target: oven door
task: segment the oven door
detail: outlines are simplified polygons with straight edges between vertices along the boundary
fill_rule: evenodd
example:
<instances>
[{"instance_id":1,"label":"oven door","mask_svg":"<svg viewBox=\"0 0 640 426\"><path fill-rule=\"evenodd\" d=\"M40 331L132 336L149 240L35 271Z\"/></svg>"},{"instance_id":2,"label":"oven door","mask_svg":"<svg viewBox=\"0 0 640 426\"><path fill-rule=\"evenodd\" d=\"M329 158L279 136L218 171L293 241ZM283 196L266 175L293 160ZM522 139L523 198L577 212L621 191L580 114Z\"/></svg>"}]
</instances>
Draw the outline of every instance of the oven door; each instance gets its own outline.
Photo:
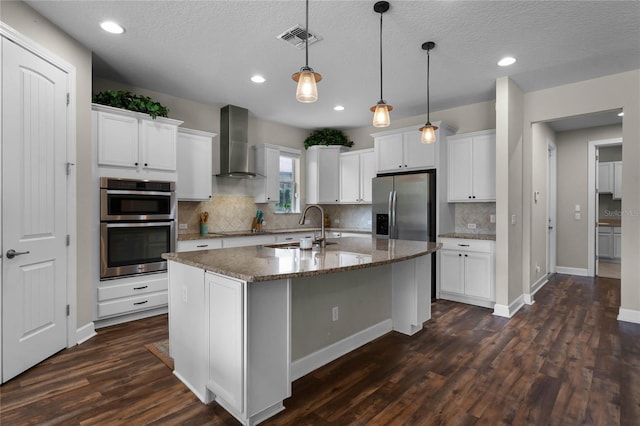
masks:
<instances>
[{"instance_id":1,"label":"oven door","mask_svg":"<svg viewBox=\"0 0 640 426\"><path fill-rule=\"evenodd\" d=\"M142 274L167 270L167 262L161 258L161 254L174 251L175 236L175 221L167 222L125 223L101 223L101 265L100 276L101 280L125 276Z\"/></svg>"},{"instance_id":2,"label":"oven door","mask_svg":"<svg viewBox=\"0 0 640 426\"><path fill-rule=\"evenodd\" d=\"M175 192L149 191L121 190L104 189L100 189L101 221L138 221L161 220L171 220L175 219Z\"/></svg>"}]
</instances>

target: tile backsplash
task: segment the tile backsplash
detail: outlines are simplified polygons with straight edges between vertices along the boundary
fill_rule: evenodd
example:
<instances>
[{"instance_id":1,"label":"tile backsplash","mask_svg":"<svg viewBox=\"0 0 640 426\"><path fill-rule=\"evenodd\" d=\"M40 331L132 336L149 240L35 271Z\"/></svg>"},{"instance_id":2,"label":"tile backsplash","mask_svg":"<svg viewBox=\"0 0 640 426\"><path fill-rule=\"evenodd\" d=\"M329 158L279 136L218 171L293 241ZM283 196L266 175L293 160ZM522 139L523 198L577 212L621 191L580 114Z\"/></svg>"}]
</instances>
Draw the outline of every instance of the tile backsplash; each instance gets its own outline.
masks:
<instances>
[{"instance_id":1,"label":"tile backsplash","mask_svg":"<svg viewBox=\"0 0 640 426\"><path fill-rule=\"evenodd\" d=\"M256 204L252 196L217 195L207 202L192 202L182 201L178 202L178 223L187 225L187 229L179 229L177 234L199 233L199 213L205 211L209 213L209 233L223 232L244 231L250 230L252 221L257 209L261 209L264 213L265 229L292 229L302 227L320 227L320 217L316 210L311 211L304 226L298 224L300 213L283 214L274 212L275 204ZM323 205L324 213L329 215L332 227L371 230L371 205Z\"/></svg>"},{"instance_id":2,"label":"tile backsplash","mask_svg":"<svg viewBox=\"0 0 640 426\"><path fill-rule=\"evenodd\" d=\"M455 208L455 233L487 234L496 234L496 224L490 222L490 216L496 214L495 203L492 202L488 203L456 203ZM476 229L469 229L468 224L476 224Z\"/></svg>"}]
</instances>

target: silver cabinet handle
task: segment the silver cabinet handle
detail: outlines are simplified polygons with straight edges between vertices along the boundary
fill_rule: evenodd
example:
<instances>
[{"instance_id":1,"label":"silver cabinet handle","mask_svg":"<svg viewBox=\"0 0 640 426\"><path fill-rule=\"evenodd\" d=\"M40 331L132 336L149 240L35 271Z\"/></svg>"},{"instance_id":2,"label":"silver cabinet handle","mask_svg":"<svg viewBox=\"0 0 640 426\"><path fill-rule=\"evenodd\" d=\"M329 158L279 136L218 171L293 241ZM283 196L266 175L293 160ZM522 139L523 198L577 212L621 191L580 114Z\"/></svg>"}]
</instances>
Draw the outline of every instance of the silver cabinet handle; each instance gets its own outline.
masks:
<instances>
[{"instance_id":1,"label":"silver cabinet handle","mask_svg":"<svg viewBox=\"0 0 640 426\"><path fill-rule=\"evenodd\" d=\"M12 259L17 256L27 254L31 253L29 252L31 251L17 252L13 249L11 249L6 252L6 256L8 259Z\"/></svg>"}]
</instances>

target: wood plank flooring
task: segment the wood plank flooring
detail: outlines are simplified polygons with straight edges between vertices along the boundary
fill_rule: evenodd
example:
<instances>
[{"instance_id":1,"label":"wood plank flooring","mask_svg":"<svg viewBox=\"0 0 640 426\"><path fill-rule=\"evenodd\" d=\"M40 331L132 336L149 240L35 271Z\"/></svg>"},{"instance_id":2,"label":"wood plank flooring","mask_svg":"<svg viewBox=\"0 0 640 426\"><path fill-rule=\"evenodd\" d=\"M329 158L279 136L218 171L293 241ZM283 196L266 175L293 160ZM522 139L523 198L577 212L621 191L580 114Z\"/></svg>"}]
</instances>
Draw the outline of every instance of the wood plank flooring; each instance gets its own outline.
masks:
<instances>
[{"instance_id":1,"label":"wood plank flooring","mask_svg":"<svg viewBox=\"0 0 640 426\"><path fill-rule=\"evenodd\" d=\"M391 333L294 382L291 397L285 401L286 410L263 424L270 425L576 425L638 425L640 421L640 325L616 321L621 294L618 280L555 275L536 296L536 304L524 307L512 320L496 317L487 309L444 301L434 302L432 318L421 332L412 337ZM0 424L5 425L120 425L162 424L171 425L238 425L236 421L215 403L208 406L201 404L144 345L167 338L167 316L161 316L99 330L98 336L79 346L63 351L0 387Z\"/></svg>"}]
</instances>

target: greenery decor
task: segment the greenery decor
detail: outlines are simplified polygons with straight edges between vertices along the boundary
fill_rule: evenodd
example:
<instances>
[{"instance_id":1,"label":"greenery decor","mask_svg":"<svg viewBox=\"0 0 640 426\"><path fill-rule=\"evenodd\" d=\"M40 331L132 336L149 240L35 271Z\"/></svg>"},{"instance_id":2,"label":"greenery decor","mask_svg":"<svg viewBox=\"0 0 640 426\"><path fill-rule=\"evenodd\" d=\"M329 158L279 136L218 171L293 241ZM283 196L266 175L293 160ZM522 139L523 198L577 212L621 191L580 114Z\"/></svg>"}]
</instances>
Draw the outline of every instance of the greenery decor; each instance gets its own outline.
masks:
<instances>
[{"instance_id":1,"label":"greenery decor","mask_svg":"<svg viewBox=\"0 0 640 426\"><path fill-rule=\"evenodd\" d=\"M169 109L148 97L139 95L132 94L130 91L124 90L117 91L113 90L107 90L93 95L92 100L95 103L128 110L138 112L149 114L154 120L157 116L163 117L167 117Z\"/></svg>"},{"instance_id":2,"label":"greenery decor","mask_svg":"<svg viewBox=\"0 0 640 426\"><path fill-rule=\"evenodd\" d=\"M326 128L324 129L314 130L304 142L305 149L307 149L311 146L316 145L323 145L327 146L332 145L342 145L348 147L353 147L354 142L349 140L341 130Z\"/></svg>"}]
</instances>

